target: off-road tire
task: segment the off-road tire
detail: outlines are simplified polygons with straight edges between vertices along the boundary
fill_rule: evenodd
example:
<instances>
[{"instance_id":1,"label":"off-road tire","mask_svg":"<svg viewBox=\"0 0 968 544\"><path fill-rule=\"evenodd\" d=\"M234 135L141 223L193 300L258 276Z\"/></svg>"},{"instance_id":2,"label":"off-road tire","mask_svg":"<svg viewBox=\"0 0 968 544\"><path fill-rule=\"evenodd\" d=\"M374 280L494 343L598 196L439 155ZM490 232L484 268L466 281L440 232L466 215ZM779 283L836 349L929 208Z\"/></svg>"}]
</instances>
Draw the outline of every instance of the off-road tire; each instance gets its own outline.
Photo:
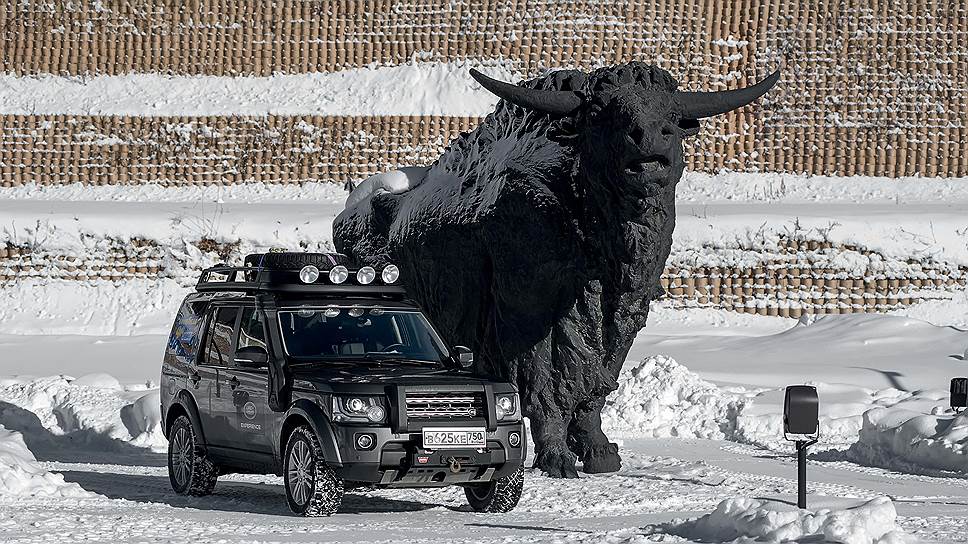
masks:
<instances>
[{"instance_id":1,"label":"off-road tire","mask_svg":"<svg viewBox=\"0 0 968 544\"><path fill-rule=\"evenodd\" d=\"M313 430L309 426L304 425L294 428L287 441L284 459L283 475L289 508L295 514L308 517L330 516L338 510L342 502L344 491L343 481L338 477L333 469L326 465L320 443ZM297 464L301 456L309 463L302 465L302 472ZM308 488L300 488L299 473L305 478L301 481L308 484Z\"/></svg>"},{"instance_id":2,"label":"off-road tire","mask_svg":"<svg viewBox=\"0 0 968 544\"><path fill-rule=\"evenodd\" d=\"M509 475L485 484L472 484L465 486L465 495L471 507L477 512L494 513L508 513L516 507L522 494L524 481L523 467Z\"/></svg>"},{"instance_id":3,"label":"off-road tire","mask_svg":"<svg viewBox=\"0 0 968 544\"><path fill-rule=\"evenodd\" d=\"M246 257L243 265L255 267L261 266L267 269L286 270L298 270L307 265L312 265L321 270L328 270L334 266L333 261L338 265L347 265L347 256L335 253L312 253L290 252L274 252L276 253L254 254Z\"/></svg>"},{"instance_id":4,"label":"off-road tire","mask_svg":"<svg viewBox=\"0 0 968 544\"><path fill-rule=\"evenodd\" d=\"M208 459L203 450L198 444L197 433L188 417L183 414L175 419L169 431L168 464L169 479L173 490L180 495L202 496L211 495L216 485L219 472L218 466Z\"/></svg>"}]
</instances>

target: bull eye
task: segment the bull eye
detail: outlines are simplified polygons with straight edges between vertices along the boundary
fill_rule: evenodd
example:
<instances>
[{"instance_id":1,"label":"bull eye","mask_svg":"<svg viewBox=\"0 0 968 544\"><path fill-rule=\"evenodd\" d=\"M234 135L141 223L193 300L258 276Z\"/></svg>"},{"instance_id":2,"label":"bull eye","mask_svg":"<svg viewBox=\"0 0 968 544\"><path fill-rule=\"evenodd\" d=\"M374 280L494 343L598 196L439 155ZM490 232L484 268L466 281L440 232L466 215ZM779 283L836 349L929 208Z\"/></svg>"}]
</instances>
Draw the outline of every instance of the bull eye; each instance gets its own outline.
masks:
<instances>
[{"instance_id":1,"label":"bull eye","mask_svg":"<svg viewBox=\"0 0 968 544\"><path fill-rule=\"evenodd\" d=\"M678 126L681 131L683 135L687 137L696 135L700 130L700 124L698 120L694 119L679 119Z\"/></svg>"}]
</instances>

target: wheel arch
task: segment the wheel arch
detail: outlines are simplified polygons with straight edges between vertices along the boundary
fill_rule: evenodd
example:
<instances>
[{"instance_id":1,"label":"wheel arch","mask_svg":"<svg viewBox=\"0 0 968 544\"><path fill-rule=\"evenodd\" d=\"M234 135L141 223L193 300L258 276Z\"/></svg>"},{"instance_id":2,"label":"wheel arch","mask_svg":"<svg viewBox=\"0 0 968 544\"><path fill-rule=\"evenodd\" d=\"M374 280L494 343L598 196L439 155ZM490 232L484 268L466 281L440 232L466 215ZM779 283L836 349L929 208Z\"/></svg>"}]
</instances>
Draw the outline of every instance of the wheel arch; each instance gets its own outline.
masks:
<instances>
[{"instance_id":1,"label":"wheel arch","mask_svg":"<svg viewBox=\"0 0 968 544\"><path fill-rule=\"evenodd\" d=\"M182 389L175 397L166 414L164 425L164 436L168 437L172 425L179 416L184 415L189 418L195 431L199 446L206 446L207 442L205 438L205 434L200 419L197 405L193 397L187 392Z\"/></svg>"},{"instance_id":2,"label":"wheel arch","mask_svg":"<svg viewBox=\"0 0 968 544\"><path fill-rule=\"evenodd\" d=\"M301 399L296 401L287 412L280 430L279 438L276 442L277 454L281 466L287 443L292 430L303 424L308 425L315 433L320 443L327 464L338 467L342 467L342 461L335 432L329 420L318 405L306 399Z\"/></svg>"}]
</instances>

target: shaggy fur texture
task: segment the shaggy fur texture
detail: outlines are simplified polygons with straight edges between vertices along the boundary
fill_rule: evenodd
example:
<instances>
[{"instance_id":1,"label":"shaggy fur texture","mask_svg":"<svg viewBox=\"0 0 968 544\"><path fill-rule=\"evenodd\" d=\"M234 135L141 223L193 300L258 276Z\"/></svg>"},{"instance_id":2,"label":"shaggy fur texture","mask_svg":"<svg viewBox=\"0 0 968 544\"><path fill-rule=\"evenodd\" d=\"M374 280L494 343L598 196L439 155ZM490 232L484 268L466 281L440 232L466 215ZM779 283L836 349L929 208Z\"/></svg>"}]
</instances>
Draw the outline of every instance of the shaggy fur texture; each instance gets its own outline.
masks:
<instances>
[{"instance_id":1,"label":"shaggy fur texture","mask_svg":"<svg viewBox=\"0 0 968 544\"><path fill-rule=\"evenodd\" d=\"M676 81L664 70L638 62L591 72L561 71L522 84L530 88L574 90L582 97L582 106L567 117L525 110L502 100L477 129L456 139L413 189L399 194L377 192L345 210L333 223L336 249L374 266L391 260L401 267L401 279L449 343L469 345L477 354L477 371L518 383L525 415L531 418L538 466L552 476L574 477L576 456L588 472L616 471L621 465L617 450L601 430L600 412L606 395L617 387L616 378L636 333L645 325L650 300L659 290L657 283L670 249L675 218L674 191L683 169L681 138L694 133L695 123L681 122L675 112Z\"/></svg>"}]
</instances>

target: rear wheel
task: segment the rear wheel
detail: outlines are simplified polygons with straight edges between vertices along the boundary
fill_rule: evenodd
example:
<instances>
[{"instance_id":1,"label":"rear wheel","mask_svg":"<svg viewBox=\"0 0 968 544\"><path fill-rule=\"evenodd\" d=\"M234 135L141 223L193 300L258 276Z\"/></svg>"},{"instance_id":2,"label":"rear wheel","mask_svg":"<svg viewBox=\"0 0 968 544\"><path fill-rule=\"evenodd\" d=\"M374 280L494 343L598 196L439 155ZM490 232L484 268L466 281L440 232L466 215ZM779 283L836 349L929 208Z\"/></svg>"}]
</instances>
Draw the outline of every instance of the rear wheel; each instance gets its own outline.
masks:
<instances>
[{"instance_id":1,"label":"rear wheel","mask_svg":"<svg viewBox=\"0 0 968 544\"><path fill-rule=\"evenodd\" d=\"M336 475L332 468L326 465L318 439L310 427L303 425L294 429L287 442L284 465L284 478L288 504L293 513L308 517L329 516L336 512L341 504L344 491L343 481Z\"/></svg>"},{"instance_id":2,"label":"rear wheel","mask_svg":"<svg viewBox=\"0 0 968 544\"><path fill-rule=\"evenodd\" d=\"M477 512L496 513L504 513L509 512L517 506L523 490L524 472L522 467L513 473L497 480L484 484L473 484L465 486L465 495L471 507Z\"/></svg>"},{"instance_id":3,"label":"rear wheel","mask_svg":"<svg viewBox=\"0 0 968 544\"><path fill-rule=\"evenodd\" d=\"M198 444L197 433L188 417L183 414L174 421L169 432L168 463L169 478L173 490L179 494L198 496L208 495L212 493L217 482L218 474L218 467L208 459Z\"/></svg>"}]
</instances>

